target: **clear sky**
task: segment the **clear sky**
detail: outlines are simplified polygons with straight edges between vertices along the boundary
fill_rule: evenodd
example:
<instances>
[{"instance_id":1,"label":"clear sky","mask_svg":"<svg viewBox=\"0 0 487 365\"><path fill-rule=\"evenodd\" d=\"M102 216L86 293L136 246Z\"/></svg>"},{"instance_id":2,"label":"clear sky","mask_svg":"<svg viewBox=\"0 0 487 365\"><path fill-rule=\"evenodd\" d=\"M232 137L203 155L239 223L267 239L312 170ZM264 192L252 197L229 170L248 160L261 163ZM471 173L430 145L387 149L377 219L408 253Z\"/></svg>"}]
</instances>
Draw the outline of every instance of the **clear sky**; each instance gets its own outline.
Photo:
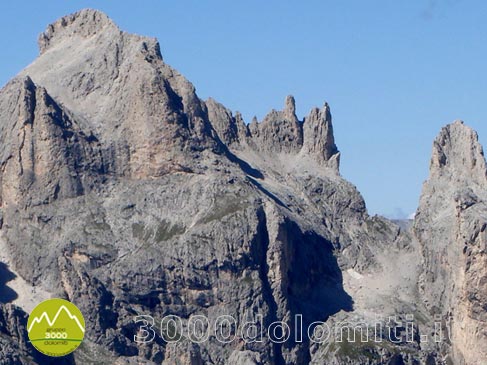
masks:
<instances>
[{"instance_id":1,"label":"clear sky","mask_svg":"<svg viewBox=\"0 0 487 365\"><path fill-rule=\"evenodd\" d=\"M63 0L25 0L21 1L2 1L0 8L0 81L2 85L37 56L37 35L51 22L61 16L86 7L97 8L106 12L123 30L156 37L160 40L163 57L195 84L201 98L213 97L234 111L241 110L248 123L254 114L260 119L272 108L282 108L286 94L293 94L296 98L299 117L305 116L313 106L321 106L325 100L329 102L333 116L337 144L342 153L342 174L359 188L366 200L369 211L395 217L407 215L416 209L422 183L427 176L432 142L442 126L456 119L462 119L479 132L481 142L487 143L487 0L412 0L404 1L382 0L306 0L300 1L250 0L240 1L218 0L69 1Z\"/></svg>"}]
</instances>

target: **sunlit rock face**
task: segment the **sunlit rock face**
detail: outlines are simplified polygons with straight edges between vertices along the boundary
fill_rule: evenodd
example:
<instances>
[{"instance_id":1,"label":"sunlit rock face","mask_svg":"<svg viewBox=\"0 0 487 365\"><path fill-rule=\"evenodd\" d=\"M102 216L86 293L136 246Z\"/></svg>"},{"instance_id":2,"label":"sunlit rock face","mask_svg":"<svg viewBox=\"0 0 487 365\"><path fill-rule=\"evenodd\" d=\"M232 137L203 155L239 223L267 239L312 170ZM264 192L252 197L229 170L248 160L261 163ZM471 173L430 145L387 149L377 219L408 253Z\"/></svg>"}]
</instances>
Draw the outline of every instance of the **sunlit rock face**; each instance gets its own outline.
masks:
<instances>
[{"instance_id":1,"label":"sunlit rock face","mask_svg":"<svg viewBox=\"0 0 487 365\"><path fill-rule=\"evenodd\" d=\"M426 182L415 222L398 225L379 216L369 217L362 195L339 172L340 154L334 139L330 105L312 109L302 121L297 117L294 97L287 97L282 111L273 110L261 121L248 123L214 99L200 100L192 84L164 62L157 40L123 32L104 14L94 10L84 10L56 21L39 37L40 56L0 91L0 271L0 359L8 364L48 364L26 340L25 323L33 298L60 297L73 301L83 312L87 324L86 341L74 354L62 360L66 364L227 364L231 365L336 364L444 364L445 359L477 365L485 352L485 161L473 131L459 122L444 128L434 145L430 179ZM305 330L313 323L364 322L371 327L376 314L405 316L411 313L420 316L417 333L431 333L435 313L451 320L452 342L439 345L401 342L342 344L330 340L318 345L309 339ZM133 316L147 314L159 321L167 315L179 316L185 324L192 315L203 315L212 323L222 315L232 316L238 324L258 322L265 330L278 321L290 327L290 338L281 344L264 335L262 342L249 342L241 337L224 343L213 337L199 344L182 335L177 343L168 343L159 336L146 345L133 341L140 332ZM305 332L301 341L294 323L300 316Z\"/></svg>"},{"instance_id":2,"label":"sunlit rock face","mask_svg":"<svg viewBox=\"0 0 487 365\"><path fill-rule=\"evenodd\" d=\"M485 324L487 319L487 265L486 246L487 206L485 202L487 197L487 173L484 155L476 133L459 120L442 129L434 143L430 169L430 176L424 187L414 225L415 232L420 242L424 260L422 273L420 279L420 291L431 313L439 314L445 322L445 330L450 330L452 358L455 364L479 364L487 358L487 329Z\"/></svg>"}]
</instances>

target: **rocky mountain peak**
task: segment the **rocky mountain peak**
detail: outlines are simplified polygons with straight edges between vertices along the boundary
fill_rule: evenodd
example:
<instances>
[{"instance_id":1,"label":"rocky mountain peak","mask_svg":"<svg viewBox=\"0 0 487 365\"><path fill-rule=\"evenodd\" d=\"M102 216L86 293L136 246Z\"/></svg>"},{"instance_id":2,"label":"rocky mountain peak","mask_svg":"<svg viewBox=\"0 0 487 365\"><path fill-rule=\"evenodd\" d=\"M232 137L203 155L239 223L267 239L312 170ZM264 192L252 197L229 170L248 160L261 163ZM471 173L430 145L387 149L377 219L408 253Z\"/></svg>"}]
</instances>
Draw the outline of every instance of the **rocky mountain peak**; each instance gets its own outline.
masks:
<instances>
[{"instance_id":1,"label":"rocky mountain peak","mask_svg":"<svg viewBox=\"0 0 487 365\"><path fill-rule=\"evenodd\" d=\"M443 128L434 142L430 169L431 177L441 176L458 181L472 180L481 186L487 184L487 170L483 150L481 145L478 140L478 135L474 130L464 124L463 121L457 120Z\"/></svg>"},{"instance_id":2,"label":"rocky mountain peak","mask_svg":"<svg viewBox=\"0 0 487 365\"><path fill-rule=\"evenodd\" d=\"M458 120L443 127L433 143L432 154L430 165L430 173L428 179L423 186L416 222L416 227L428 226L430 220L437 216L444 217L448 211L452 219L458 212L454 209L464 210L485 197L487 182L487 169L482 146L479 142L477 133L462 121ZM419 231L424 230L419 227Z\"/></svg>"},{"instance_id":3,"label":"rocky mountain peak","mask_svg":"<svg viewBox=\"0 0 487 365\"><path fill-rule=\"evenodd\" d=\"M247 128L240 113L238 112L233 116L231 111L223 106L223 105L212 98L210 98L205 102L208 113L208 117L211 122L213 128L214 128L222 142L229 146L234 144L245 138L245 132Z\"/></svg>"},{"instance_id":4,"label":"rocky mountain peak","mask_svg":"<svg viewBox=\"0 0 487 365\"><path fill-rule=\"evenodd\" d=\"M285 100L284 110L280 111L273 110L265 116L261 123L254 117L248 128L248 133L251 137L251 144L261 151L272 153L294 154L306 160L311 160L322 166L328 167L338 173L340 156L334 138L331 113L329 105L325 102L322 108L313 108L308 116L301 122L296 115L296 108L294 96L288 95Z\"/></svg>"},{"instance_id":5,"label":"rocky mountain peak","mask_svg":"<svg viewBox=\"0 0 487 365\"><path fill-rule=\"evenodd\" d=\"M275 153L296 153L300 151L303 139L302 131L302 127L295 113L295 101L292 96L288 96L285 101L284 109L280 111L272 110L266 115L261 123L251 123L250 128L250 132L258 148L264 151Z\"/></svg>"},{"instance_id":6,"label":"rocky mountain peak","mask_svg":"<svg viewBox=\"0 0 487 365\"><path fill-rule=\"evenodd\" d=\"M119 31L118 27L115 24L106 14L97 10L89 9L84 9L73 14L61 18L48 26L46 30L39 36L38 42L41 54L45 52L54 44L62 42L75 36L86 38L99 32L104 28L108 27L114 30Z\"/></svg>"},{"instance_id":7,"label":"rocky mountain peak","mask_svg":"<svg viewBox=\"0 0 487 365\"><path fill-rule=\"evenodd\" d=\"M486 318L484 306L487 299L487 285L478 283L487 283L487 258L485 254L485 224L487 220L486 197L486 165L482 147L478 140L477 132L458 120L443 128L434 142L430 167L430 175L423 188L419 206L414 223L414 232L419 241L423 258L423 270L420 276L419 288L427 306L432 313L441 315L450 320L450 331L453 344L454 363L463 364L477 364L480 358L485 359L487 352L485 333L481 335ZM472 337L471 333L480 333ZM470 351L474 347L476 352Z\"/></svg>"},{"instance_id":8,"label":"rocky mountain peak","mask_svg":"<svg viewBox=\"0 0 487 365\"><path fill-rule=\"evenodd\" d=\"M303 152L311 157L320 164L329 166L337 171L339 170L340 154L336 145L335 142L332 123L332 118L329 105L325 102L321 109L316 108L312 109L309 115L305 119L303 125L304 142L303 145Z\"/></svg>"},{"instance_id":9,"label":"rocky mountain peak","mask_svg":"<svg viewBox=\"0 0 487 365\"><path fill-rule=\"evenodd\" d=\"M286 96L285 105L284 113L285 113L287 118L290 119L297 119L296 114L295 98L291 95Z\"/></svg>"},{"instance_id":10,"label":"rocky mountain peak","mask_svg":"<svg viewBox=\"0 0 487 365\"><path fill-rule=\"evenodd\" d=\"M458 120L444 128L434 143L431 169L412 228L367 213L364 200L355 187L339 175L340 153L335 143L330 105L315 108L301 121L297 116L294 96L286 97L282 110L273 110L260 122L255 118L247 126L239 112L233 112L213 99L202 101L189 81L163 61L157 40L122 32L104 13L88 9L65 17L50 25L40 38L41 55L0 91L0 278L8 267L17 277L11 288L19 288L17 302L25 309L39 298L33 288L47 297L58 296L77 302L87 317L86 348L78 350L72 361L84 365L92 354L97 363L192 364L211 363L245 365L293 364L448 364L479 365L487 356L487 311L487 215L486 162L475 132ZM212 324L221 313L242 321L261 322L265 329L282 320L290 329L298 313L306 326L323 321L329 324L362 322L375 327L371 317L395 315L402 318L413 310L422 317L416 334L433 334L433 316L440 315L452 334L452 344L410 344L387 342L366 347L333 343L313 344L307 339L279 344L266 339L261 343L205 341L194 347L184 335L178 343L159 341L141 345L134 341L133 313L144 313L160 319L170 312L187 322L191 314L204 314ZM46 364L43 360L31 359L27 342L18 341L25 328L17 320L28 316L22 311L13 311L0 300L0 359L22 355L28 364Z\"/></svg>"},{"instance_id":11,"label":"rocky mountain peak","mask_svg":"<svg viewBox=\"0 0 487 365\"><path fill-rule=\"evenodd\" d=\"M122 32L106 15L98 11L87 9L62 18L50 25L40 38L41 54L34 62L21 72L21 76L29 76L35 84L44 87L52 98L75 119L86 134L92 134L106 145L106 159L111 160L115 157L114 169L116 174L127 174L136 178L160 175L190 163L183 162L185 156L208 148L215 150L218 144L213 137L204 104L197 96L193 85L175 70L163 62L157 39Z\"/></svg>"}]
</instances>

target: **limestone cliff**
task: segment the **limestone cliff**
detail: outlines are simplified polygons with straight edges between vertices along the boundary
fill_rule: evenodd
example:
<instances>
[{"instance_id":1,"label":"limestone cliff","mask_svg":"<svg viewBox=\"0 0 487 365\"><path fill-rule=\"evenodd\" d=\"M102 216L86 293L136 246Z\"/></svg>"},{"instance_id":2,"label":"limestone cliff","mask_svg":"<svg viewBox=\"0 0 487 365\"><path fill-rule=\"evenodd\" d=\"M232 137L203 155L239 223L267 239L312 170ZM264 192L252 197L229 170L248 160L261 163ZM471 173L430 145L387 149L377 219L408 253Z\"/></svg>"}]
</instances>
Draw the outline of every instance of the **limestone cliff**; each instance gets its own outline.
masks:
<instances>
[{"instance_id":1,"label":"limestone cliff","mask_svg":"<svg viewBox=\"0 0 487 365\"><path fill-rule=\"evenodd\" d=\"M487 226L487 171L484 155L476 133L459 120L442 129L434 143L430 169L430 177L424 185L419 207L414 224L414 230L420 241L424 259L420 285L421 293L428 307L432 313L441 315L445 323L445 331L449 332L451 340L451 357L455 364L479 364L487 358L487 334L486 330L487 312L487 272L486 239L485 230Z\"/></svg>"},{"instance_id":2,"label":"limestone cliff","mask_svg":"<svg viewBox=\"0 0 487 365\"><path fill-rule=\"evenodd\" d=\"M54 22L39 38L40 56L0 91L0 258L6 275L18 278L10 289L8 280L0 281L0 293L16 294L0 296L0 355L5 364L47 364L25 339L25 320L30 302L25 294L31 292L66 298L78 305L87 320L86 342L72 356L61 360L68 364L264 365L303 364L444 364L447 357L477 365L485 352L485 162L474 132L458 122L446 128L435 143L430 180L425 185L414 229L368 214L363 198L354 186L339 175L340 154L335 141L329 104L313 109L305 119L297 118L294 97L286 98L283 111L272 111L260 122L245 123L242 117L212 99L201 101L191 83L164 62L157 40L122 32L104 13L87 9ZM204 315L211 321L222 315L231 315L238 323L257 322L266 329L278 320L292 328L290 339L281 344L266 337L260 342L246 342L242 337L224 344L213 337L199 344L182 335L177 343L166 342L160 335L147 345L133 341L139 330L133 319L138 314L152 315L157 321L170 314L180 316L186 326L192 315ZM372 323L374 315L417 313L421 320L412 343L390 341L361 345L327 342L315 344L307 337L297 341L293 319L300 314L305 327L319 321L334 323L340 321ZM419 334L432 332L431 318L437 313L451 319L452 343L427 346L418 341Z\"/></svg>"}]
</instances>

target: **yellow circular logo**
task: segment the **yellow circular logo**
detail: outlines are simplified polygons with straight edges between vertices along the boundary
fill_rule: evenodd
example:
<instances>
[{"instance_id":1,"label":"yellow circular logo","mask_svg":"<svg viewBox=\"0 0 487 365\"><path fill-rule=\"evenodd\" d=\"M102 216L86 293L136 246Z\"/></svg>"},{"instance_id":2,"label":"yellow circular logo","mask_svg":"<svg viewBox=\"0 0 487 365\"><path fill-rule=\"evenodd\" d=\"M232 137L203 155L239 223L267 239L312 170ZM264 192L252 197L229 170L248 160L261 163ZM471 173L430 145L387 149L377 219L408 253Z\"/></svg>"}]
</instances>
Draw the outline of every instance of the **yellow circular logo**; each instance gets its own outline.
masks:
<instances>
[{"instance_id":1,"label":"yellow circular logo","mask_svg":"<svg viewBox=\"0 0 487 365\"><path fill-rule=\"evenodd\" d=\"M54 357L58 357L66 355L76 350L83 340L85 331L85 322L82 314L78 308L71 302L61 299L54 298L44 301L37 305L31 313L28 320L27 326L28 336L31 342L37 350L46 355Z\"/></svg>"}]
</instances>

